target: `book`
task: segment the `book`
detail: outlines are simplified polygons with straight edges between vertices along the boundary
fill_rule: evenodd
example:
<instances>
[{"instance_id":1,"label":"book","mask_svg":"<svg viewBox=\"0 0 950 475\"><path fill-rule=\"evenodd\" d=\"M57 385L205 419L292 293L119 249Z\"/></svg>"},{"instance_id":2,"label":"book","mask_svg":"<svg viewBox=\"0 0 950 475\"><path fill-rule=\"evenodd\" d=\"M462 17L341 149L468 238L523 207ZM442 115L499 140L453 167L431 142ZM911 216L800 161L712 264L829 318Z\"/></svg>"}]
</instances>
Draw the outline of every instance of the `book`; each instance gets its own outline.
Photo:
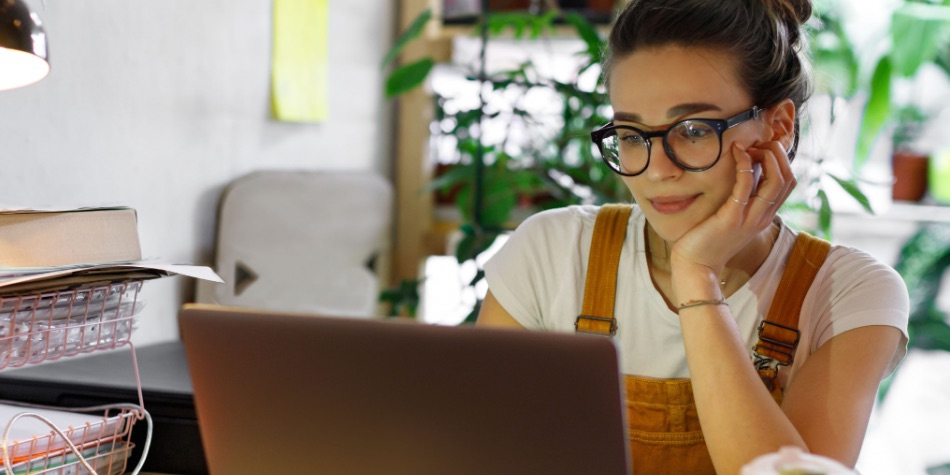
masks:
<instances>
[{"instance_id":1,"label":"book","mask_svg":"<svg viewBox=\"0 0 950 475\"><path fill-rule=\"evenodd\" d=\"M142 260L135 209L125 207L106 208L83 208L72 210L49 211L41 210L10 210L0 211L0 267L52 267L68 265L95 263L130 262Z\"/></svg>"}]
</instances>

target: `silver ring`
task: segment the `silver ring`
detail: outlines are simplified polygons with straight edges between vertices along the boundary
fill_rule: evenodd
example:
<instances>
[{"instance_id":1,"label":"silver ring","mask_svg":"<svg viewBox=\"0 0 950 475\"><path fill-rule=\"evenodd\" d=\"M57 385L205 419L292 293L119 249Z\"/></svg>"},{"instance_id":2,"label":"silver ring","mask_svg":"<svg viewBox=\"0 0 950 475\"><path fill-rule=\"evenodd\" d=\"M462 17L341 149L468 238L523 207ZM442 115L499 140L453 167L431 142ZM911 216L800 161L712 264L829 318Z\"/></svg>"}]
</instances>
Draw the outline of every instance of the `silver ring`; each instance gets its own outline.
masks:
<instances>
[{"instance_id":1,"label":"silver ring","mask_svg":"<svg viewBox=\"0 0 950 475\"><path fill-rule=\"evenodd\" d=\"M758 199L767 203L770 205L772 205L776 204L777 201L768 200L757 195L753 195L752 197Z\"/></svg>"},{"instance_id":2,"label":"silver ring","mask_svg":"<svg viewBox=\"0 0 950 475\"><path fill-rule=\"evenodd\" d=\"M748 201L742 202L744 201L740 201L733 196L731 196L732 200L738 204L744 206L748 204Z\"/></svg>"},{"instance_id":3,"label":"silver ring","mask_svg":"<svg viewBox=\"0 0 950 475\"><path fill-rule=\"evenodd\" d=\"M754 170L752 169L740 169L736 171L739 173L754 173Z\"/></svg>"}]
</instances>

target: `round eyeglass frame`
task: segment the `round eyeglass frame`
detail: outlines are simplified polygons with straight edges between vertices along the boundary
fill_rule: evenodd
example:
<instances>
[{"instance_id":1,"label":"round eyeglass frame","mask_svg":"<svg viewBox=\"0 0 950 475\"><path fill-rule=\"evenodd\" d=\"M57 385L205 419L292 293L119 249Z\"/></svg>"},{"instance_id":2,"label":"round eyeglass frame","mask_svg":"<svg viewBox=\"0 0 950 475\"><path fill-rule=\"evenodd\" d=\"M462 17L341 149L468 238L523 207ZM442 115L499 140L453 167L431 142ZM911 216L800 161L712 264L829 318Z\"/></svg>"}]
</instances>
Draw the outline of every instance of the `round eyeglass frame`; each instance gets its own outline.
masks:
<instances>
[{"instance_id":1,"label":"round eyeglass frame","mask_svg":"<svg viewBox=\"0 0 950 475\"><path fill-rule=\"evenodd\" d=\"M757 119L763 110L756 105L749 109L733 116L723 119L690 118L679 121L664 130L648 132L632 126L624 125L615 125L613 120L591 132L591 140L597 147L603 161L612 171L623 176L637 176L646 171L649 166L652 155L652 139L662 136L662 143L667 155L674 164L685 171L700 172L711 168L721 159L722 145L722 134L727 130L750 120ZM719 151L715 160L708 165L701 167L690 167L680 162L672 151L667 139L669 132L685 122L699 122L710 126L716 131L719 143ZM610 135L616 135L617 129L626 130L631 130L644 137L647 148L647 159L643 168L635 173L628 173L621 170L619 166L609 161L603 149L603 140Z\"/></svg>"}]
</instances>

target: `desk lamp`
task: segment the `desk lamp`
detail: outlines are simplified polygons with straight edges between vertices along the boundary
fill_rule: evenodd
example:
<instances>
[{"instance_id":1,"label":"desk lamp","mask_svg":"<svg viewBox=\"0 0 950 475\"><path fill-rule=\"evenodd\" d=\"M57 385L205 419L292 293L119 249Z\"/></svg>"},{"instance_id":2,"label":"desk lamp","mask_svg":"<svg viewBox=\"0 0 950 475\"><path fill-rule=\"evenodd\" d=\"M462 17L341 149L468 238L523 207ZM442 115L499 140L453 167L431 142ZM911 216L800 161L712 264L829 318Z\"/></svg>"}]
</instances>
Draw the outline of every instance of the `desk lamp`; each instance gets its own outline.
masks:
<instances>
[{"instance_id":1,"label":"desk lamp","mask_svg":"<svg viewBox=\"0 0 950 475\"><path fill-rule=\"evenodd\" d=\"M0 0L0 90L12 89L31 84L44 78L50 70L45 32L38 16L30 10L23 0Z\"/></svg>"}]
</instances>

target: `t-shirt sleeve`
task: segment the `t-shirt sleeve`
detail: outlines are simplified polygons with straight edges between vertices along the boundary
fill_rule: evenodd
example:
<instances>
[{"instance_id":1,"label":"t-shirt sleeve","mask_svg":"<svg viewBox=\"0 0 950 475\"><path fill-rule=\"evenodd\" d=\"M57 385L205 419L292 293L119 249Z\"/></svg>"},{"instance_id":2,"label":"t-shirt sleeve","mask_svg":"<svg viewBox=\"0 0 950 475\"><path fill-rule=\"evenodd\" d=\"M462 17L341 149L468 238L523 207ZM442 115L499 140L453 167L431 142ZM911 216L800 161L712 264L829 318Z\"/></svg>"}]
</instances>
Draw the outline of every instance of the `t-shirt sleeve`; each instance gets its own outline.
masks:
<instances>
[{"instance_id":1,"label":"t-shirt sleeve","mask_svg":"<svg viewBox=\"0 0 950 475\"><path fill-rule=\"evenodd\" d=\"M555 259L556 249L564 249L571 227L571 214L569 210L563 208L541 212L531 216L520 224L504 245L485 265L485 274L491 294L511 316L526 328L541 329L545 328L541 303L546 301L551 289L558 285L553 282L561 272L556 269L561 259Z\"/></svg>"},{"instance_id":2,"label":"t-shirt sleeve","mask_svg":"<svg viewBox=\"0 0 950 475\"><path fill-rule=\"evenodd\" d=\"M878 261L864 252L844 247L836 247L829 253L828 260L816 279L817 288L812 289L812 311L820 317L812 343L812 352L835 336L856 328L875 325L891 326L900 330L903 337L886 371L888 375L896 368L906 353L908 338L909 298L905 282L894 269Z\"/></svg>"}]
</instances>

